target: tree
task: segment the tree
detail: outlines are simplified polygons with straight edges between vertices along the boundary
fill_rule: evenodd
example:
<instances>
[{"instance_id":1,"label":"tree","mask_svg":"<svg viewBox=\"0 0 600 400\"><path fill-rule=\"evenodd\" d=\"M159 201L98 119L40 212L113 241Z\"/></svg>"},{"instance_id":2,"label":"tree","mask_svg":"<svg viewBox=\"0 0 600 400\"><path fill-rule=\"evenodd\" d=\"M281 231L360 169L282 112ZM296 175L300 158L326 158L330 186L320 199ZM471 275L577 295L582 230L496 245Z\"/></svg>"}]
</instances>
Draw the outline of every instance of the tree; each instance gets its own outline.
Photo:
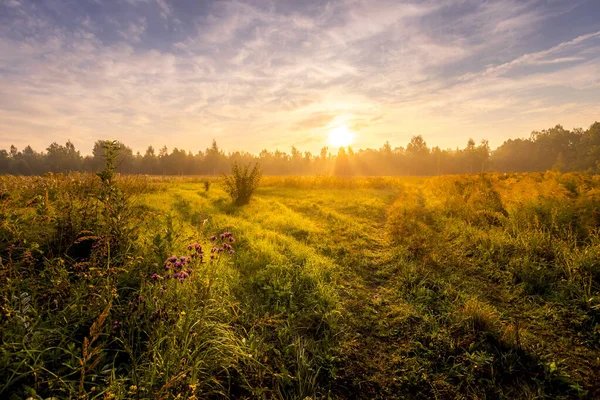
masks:
<instances>
[{"instance_id":1,"label":"tree","mask_svg":"<svg viewBox=\"0 0 600 400\"><path fill-rule=\"evenodd\" d=\"M336 175L341 176L345 176L350 175L350 166L348 157L344 147L342 145L338 151L338 152L335 164L335 168L334 170Z\"/></svg>"},{"instance_id":2,"label":"tree","mask_svg":"<svg viewBox=\"0 0 600 400\"><path fill-rule=\"evenodd\" d=\"M426 175L427 173L429 161L428 158L429 154L429 150L425 141L421 135L412 137L406 149L406 153L408 158L409 166L409 172L413 174L420 175Z\"/></svg>"},{"instance_id":3,"label":"tree","mask_svg":"<svg viewBox=\"0 0 600 400\"><path fill-rule=\"evenodd\" d=\"M155 153L153 146L148 146L145 153L143 157L142 164L143 171L147 174L156 174L158 171L158 159Z\"/></svg>"},{"instance_id":4,"label":"tree","mask_svg":"<svg viewBox=\"0 0 600 400\"><path fill-rule=\"evenodd\" d=\"M48 169L52 172L62 172L79 171L81 167L82 158L79 151L76 150L72 142L68 141L64 146L58 144L54 141L46 150L46 162Z\"/></svg>"}]
</instances>

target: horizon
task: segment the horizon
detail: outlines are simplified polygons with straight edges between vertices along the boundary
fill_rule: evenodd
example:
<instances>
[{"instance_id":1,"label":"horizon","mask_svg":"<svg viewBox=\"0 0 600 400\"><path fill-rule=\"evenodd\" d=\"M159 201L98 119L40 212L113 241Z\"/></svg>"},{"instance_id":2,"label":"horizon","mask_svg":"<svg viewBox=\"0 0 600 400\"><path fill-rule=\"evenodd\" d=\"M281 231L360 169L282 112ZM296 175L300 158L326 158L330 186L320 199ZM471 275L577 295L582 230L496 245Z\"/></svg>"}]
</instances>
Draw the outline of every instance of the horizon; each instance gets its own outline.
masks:
<instances>
[{"instance_id":1,"label":"horizon","mask_svg":"<svg viewBox=\"0 0 600 400\"><path fill-rule=\"evenodd\" d=\"M0 147L45 149L52 142L65 143L68 139L85 155L90 155L95 140L115 139L143 154L147 146L205 150L214 138L224 152L245 151L254 155L265 149L297 149L315 154L327 145L333 153L338 149L331 144L350 144L355 150L379 147L387 141L394 147L406 146L412 136L422 135L430 147L448 149L463 148L468 139L487 139L494 150L508 139L527 138L532 131L548 129L559 123L567 129L587 128L600 116L600 40L599 3L592 0L569 1L505 0L482 4L474 0L414 1L341 1L304 3L260 1L195 2L182 0L56 1L33 3L16 0L0 0Z\"/></svg>"},{"instance_id":2,"label":"horizon","mask_svg":"<svg viewBox=\"0 0 600 400\"><path fill-rule=\"evenodd\" d=\"M357 148L353 145L339 146L332 146L327 144L322 148L317 151L309 151L292 145L289 149L282 149L278 148L270 149L265 148L259 151L254 152L237 149L226 150L222 148L216 138L211 138L209 144L205 147L194 150L184 148L170 147L165 144L158 146L149 145L140 149L136 149L128 145L128 143L115 139L97 139L92 142L94 144L99 141L109 141L116 140L126 147L131 149L133 155L139 154L143 156L148 148L152 147L156 155L163 147L167 148L169 155L176 149L194 155L201 153L206 153L211 147L213 140L217 143L219 150L226 155L232 155L237 153L250 155L259 158L262 151L267 151L270 153L274 153L278 151L289 156L293 146L294 148L304 155L306 152L310 152L312 157L317 157L323 148L327 146L328 154L335 156L340 148L351 149L355 152L367 151L371 150L378 151L382 149L384 145L389 144L392 150L402 149L405 150L407 145L413 137L421 136L428 148L431 149L439 148L441 151L448 152L460 151L466 148L467 143L453 147L444 148L428 142L426 137L419 135L413 135L404 145L400 144L397 145L387 141L378 146L362 148ZM74 144L76 149L82 157L93 157L92 150L88 153L82 152L70 139L63 143L55 141L48 143L41 151L29 145L16 149L21 152L28 146L39 154L44 154L52 143L56 143L60 145L70 142ZM599 121L596 121L584 127L575 127L571 129L566 128L560 124L537 130L532 130L530 133L546 131L557 127L561 127L570 132L580 129L586 131ZM506 141L496 146L489 146L492 153L509 140L530 140L532 137L508 137ZM469 138L467 140L473 140L475 145L479 145L484 141L488 141L488 138ZM4 147L0 147L0 150L9 150L11 145Z\"/></svg>"}]
</instances>

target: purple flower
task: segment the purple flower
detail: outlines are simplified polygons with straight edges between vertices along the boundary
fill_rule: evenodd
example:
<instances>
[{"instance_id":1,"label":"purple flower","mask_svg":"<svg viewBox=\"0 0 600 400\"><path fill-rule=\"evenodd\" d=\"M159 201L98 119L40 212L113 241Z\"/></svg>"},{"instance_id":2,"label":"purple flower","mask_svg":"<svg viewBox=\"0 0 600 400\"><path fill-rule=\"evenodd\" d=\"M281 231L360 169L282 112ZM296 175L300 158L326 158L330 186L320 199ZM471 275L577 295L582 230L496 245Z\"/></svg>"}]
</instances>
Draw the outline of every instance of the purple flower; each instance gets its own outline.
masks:
<instances>
[{"instance_id":1,"label":"purple flower","mask_svg":"<svg viewBox=\"0 0 600 400\"><path fill-rule=\"evenodd\" d=\"M156 280L159 279L160 276L156 273L154 273L151 277L152 280Z\"/></svg>"},{"instance_id":2,"label":"purple flower","mask_svg":"<svg viewBox=\"0 0 600 400\"><path fill-rule=\"evenodd\" d=\"M170 257L169 257L167 261L173 263L177 262L178 260L177 256L172 256Z\"/></svg>"},{"instance_id":3,"label":"purple flower","mask_svg":"<svg viewBox=\"0 0 600 400\"><path fill-rule=\"evenodd\" d=\"M212 236L211 236L210 240L213 241L214 241L218 238L214 235Z\"/></svg>"},{"instance_id":4,"label":"purple flower","mask_svg":"<svg viewBox=\"0 0 600 400\"><path fill-rule=\"evenodd\" d=\"M229 252L230 254L234 254L234 250L232 249L230 249Z\"/></svg>"}]
</instances>

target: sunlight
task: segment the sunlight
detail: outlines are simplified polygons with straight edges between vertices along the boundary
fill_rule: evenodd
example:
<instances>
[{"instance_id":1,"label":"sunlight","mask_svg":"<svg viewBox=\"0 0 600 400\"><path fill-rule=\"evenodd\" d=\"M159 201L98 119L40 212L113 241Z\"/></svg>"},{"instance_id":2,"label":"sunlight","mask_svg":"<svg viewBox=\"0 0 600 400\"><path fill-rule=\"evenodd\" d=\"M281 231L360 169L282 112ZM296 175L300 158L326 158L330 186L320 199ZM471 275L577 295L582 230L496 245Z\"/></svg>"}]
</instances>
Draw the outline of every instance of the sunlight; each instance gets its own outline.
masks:
<instances>
[{"instance_id":1,"label":"sunlight","mask_svg":"<svg viewBox=\"0 0 600 400\"><path fill-rule=\"evenodd\" d=\"M332 129L329 134L329 142L332 146L337 147L342 147L350 146L354 141L354 133L349 130L347 126L342 125Z\"/></svg>"}]
</instances>

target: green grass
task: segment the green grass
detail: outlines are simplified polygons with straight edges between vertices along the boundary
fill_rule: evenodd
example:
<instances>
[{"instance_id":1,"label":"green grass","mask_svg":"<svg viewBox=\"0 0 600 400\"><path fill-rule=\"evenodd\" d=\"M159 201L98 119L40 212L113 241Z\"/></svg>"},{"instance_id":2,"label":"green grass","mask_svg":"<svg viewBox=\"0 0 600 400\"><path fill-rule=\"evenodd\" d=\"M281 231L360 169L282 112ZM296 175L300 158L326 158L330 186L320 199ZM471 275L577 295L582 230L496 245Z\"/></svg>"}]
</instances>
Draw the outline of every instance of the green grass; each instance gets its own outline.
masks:
<instances>
[{"instance_id":1,"label":"green grass","mask_svg":"<svg viewBox=\"0 0 600 400\"><path fill-rule=\"evenodd\" d=\"M236 208L216 180L206 191L203 179L120 178L118 183L125 195L106 202L96 177L85 175L22 178L0 177L1 311L0 396L8 398L197 398L334 399L357 398L592 398L600 396L597 373L600 369L600 238L600 179L588 175L550 173L419 178L266 177L249 205ZM191 279L151 279L153 273L165 274L163 263L170 255L189 255L188 244L203 243L207 262L191 261ZM211 236L226 231L233 232L235 254L210 261Z\"/></svg>"}]
</instances>

